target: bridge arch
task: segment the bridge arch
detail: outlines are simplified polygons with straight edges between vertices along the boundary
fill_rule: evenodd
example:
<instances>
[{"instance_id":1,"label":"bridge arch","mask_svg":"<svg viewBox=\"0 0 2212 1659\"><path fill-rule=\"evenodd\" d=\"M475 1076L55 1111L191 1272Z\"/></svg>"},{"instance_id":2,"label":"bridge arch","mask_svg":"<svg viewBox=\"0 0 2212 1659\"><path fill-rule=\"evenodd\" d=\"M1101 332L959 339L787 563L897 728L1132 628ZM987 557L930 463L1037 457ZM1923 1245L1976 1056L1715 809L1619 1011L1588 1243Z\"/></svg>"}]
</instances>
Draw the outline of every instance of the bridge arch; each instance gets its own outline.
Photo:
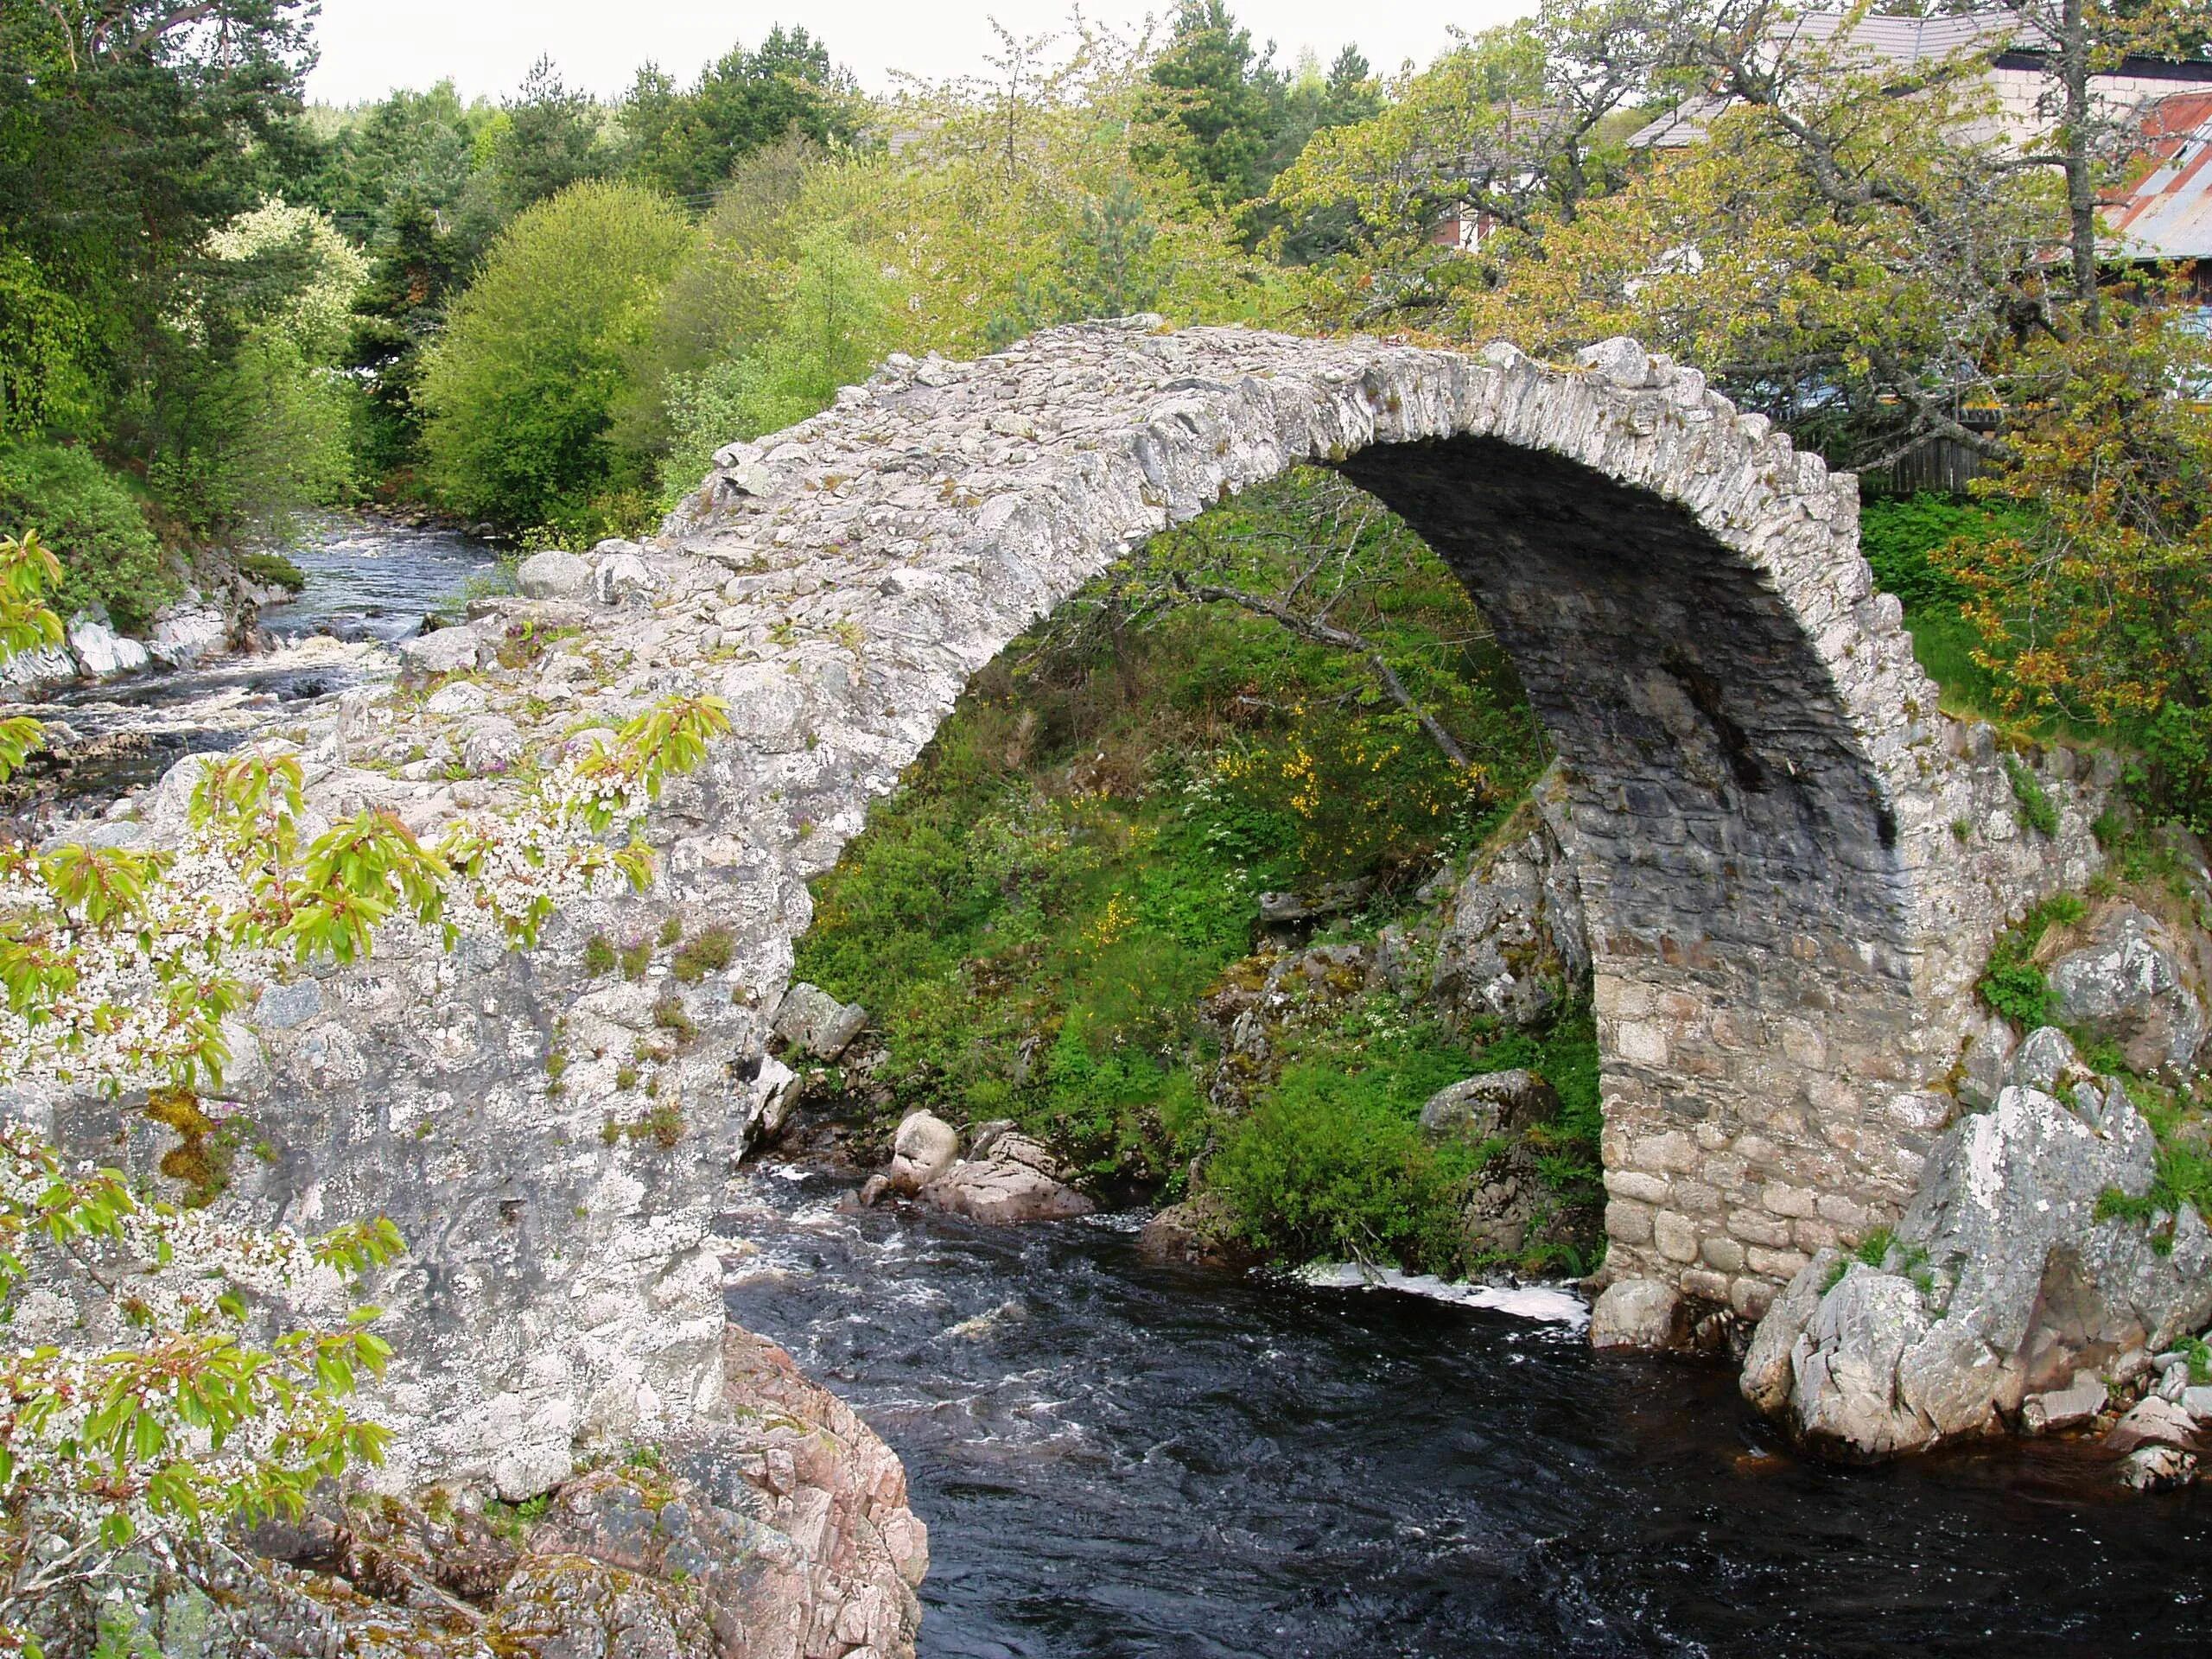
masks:
<instances>
[{"instance_id":1,"label":"bridge arch","mask_svg":"<svg viewBox=\"0 0 2212 1659\"><path fill-rule=\"evenodd\" d=\"M757 444L732 444L662 538L675 556L729 571L725 634L753 657L718 682L740 709L741 736L701 788L745 798L750 839L788 869L778 911L792 938L808 919L803 880L827 866L949 710L969 675L1130 547L1230 493L1301 462L1332 464L1402 514L1466 582L1516 662L1567 769L1576 861L1592 924L1605 1099L1610 1277L1648 1277L1751 1316L1815 1249L1896 1214L1949 1103L1932 1084L1956 1052L1953 1014L1991 933L1986 885L1946 826L1986 791L1858 549L1857 486L1708 388L1700 373L1616 340L1553 367L1500 345L1477 356L1363 340L1325 341L1131 320L1050 331L975 365L898 359L823 415Z\"/></svg>"}]
</instances>

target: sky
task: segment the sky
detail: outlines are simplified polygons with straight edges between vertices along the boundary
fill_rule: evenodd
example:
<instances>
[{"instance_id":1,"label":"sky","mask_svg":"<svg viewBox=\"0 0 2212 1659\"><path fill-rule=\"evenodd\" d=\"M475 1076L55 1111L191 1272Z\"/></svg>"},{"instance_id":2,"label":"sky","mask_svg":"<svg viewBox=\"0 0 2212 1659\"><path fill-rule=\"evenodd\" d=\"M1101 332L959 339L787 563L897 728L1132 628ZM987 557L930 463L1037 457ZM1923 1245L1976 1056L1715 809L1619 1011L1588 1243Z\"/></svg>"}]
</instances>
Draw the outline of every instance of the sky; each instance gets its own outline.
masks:
<instances>
[{"instance_id":1,"label":"sky","mask_svg":"<svg viewBox=\"0 0 2212 1659\"><path fill-rule=\"evenodd\" d=\"M421 87L450 77L465 96L512 91L540 53L550 55L569 84L608 95L626 88L640 63L654 60L684 80L739 40L752 46L777 22L806 26L872 91L888 90L894 70L938 79L978 71L995 42L990 17L1025 36L1065 26L1066 0L323 0L319 31L321 60L308 86L311 98L338 104L380 97L396 86ZM1233 9L1259 44L1274 38L1281 63L1295 63L1301 48L1311 48L1325 65L1349 37L1380 71L1395 71L1407 57L1424 65L1448 45L1447 24L1478 30L1532 7L1533 0L1389 0L1371 7L1348 6L1343 0L1233 0ZM1120 27L1140 23L1147 10L1166 11L1171 0L1094 0L1084 9L1095 21Z\"/></svg>"}]
</instances>

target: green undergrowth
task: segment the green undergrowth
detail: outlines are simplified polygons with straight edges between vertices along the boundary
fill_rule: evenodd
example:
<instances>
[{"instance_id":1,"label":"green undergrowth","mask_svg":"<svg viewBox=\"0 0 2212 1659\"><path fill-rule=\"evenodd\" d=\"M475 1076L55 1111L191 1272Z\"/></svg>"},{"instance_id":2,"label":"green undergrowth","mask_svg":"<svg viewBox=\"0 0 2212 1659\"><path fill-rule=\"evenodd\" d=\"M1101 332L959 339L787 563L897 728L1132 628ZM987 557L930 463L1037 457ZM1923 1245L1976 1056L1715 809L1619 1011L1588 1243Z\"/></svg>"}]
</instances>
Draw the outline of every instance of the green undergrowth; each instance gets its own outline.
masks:
<instances>
[{"instance_id":1,"label":"green undergrowth","mask_svg":"<svg viewBox=\"0 0 2212 1659\"><path fill-rule=\"evenodd\" d=\"M2157 1142L2153 1180L2144 1194L2131 1195L2112 1187L2101 1195L2095 1213L2099 1221L2120 1217L2151 1227L2152 1246L2164 1255L2172 1248L2175 1223L2183 1206L2193 1206L2201 1217L2212 1217L2212 1103L2201 1100L2188 1088L2169 1088L2099 1063L2111 1056L2091 1057L2092 1064L2121 1077L2130 1097L2151 1127Z\"/></svg>"},{"instance_id":2,"label":"green undergrowth","mask_svg":"<svg viewBox=\"0 0 2212 1659\"><path fill-rule=\"evenodd\" d=\"M2056 1022L2056 1008L2048 977L2036 954L2052 927L2069 926L2087 914L2087 903L2078 894L2062 893L2047 898L2031 908L2024 917L1999 937L1977 988L1986 1007L2027 1029Z\"/></svg>"},{"instance_id":3,"label":"green undergrowth","mask_svg":"<svg viewBox=\"0 0 2212 1659\"><path fill-rule=\"evenodd\" d=\"M1274 621L1226 606L1175 605L1141 622L1119 603L1122 574L1110 573L1073 603L1087 626L1055 626L1017 643L979 676L893 796L815 888L815 925L799 945L795 976L868 1007L885 1045L883 1118L924 1106L958 1121L1011 1116L1068 1155L1095 1185L1176 1192L1188 1162L1220 1138L1198 1083L1213 1057L1201 1007L1230 968L1255 950L1258 894L1356 880L1373 884L1354 929L1378 927L1441 861L1474 844L1524 790L1541 764L1541 741L1517 683L1456 579L1425 551L1408 560L1402 539L1392 545L1394 578L1363 592L1335 617L1380 645L1396 670L1482 767L1457 770L1382 690L1358 654L1301 642ZM1321 482L1297 474L1209 512L1194 532L1243 537L1251 548L1241 578L1255 588L1306 555L1290 511ZM1284 1113L1313 1117L1325 1100L1377 1134L1414 1083L1325 1082L1316 1071L1293 1082ZM1443 1074L1427 1039L1407 1036L1389 1060L1408 1077ZM1410 532L1378 513L1369 535L1404 539Z\"/></svg>"},{"instance_id":4,"label":"green undergrowth","mask_svg":"<svg viewBox=\"0 0 2212 1659\"><path fill-rule=\"evenodd\" d=\"M1456 1037L1409 1014L1393 996L1362 998L1339 1020L1293 1034L1279 1077L1257 1093L1249 1112L1217 1126L1220 1147L1207 1166L1207 1190L1226 1201L1243 1239L1279 1261L1360 1260L1456 1277L1503 1265L1530 1272L1591 1272L1599 1261L1594 1209L1600 1201L1599 1062L1594 1022L1586 1005L1565 1014L1543 1032ZM1465 1077L1522 1067L1551 1084L1561 1102L1558 1114L1525 1135L1547 1198L1522 1247L1510 1256L1470 1242L1464 1224L1469 1198L1511 1146L1508 1138L1433 1140L1418 1123L1422 1105L1438 1090Z\"/></svg>"}]
</instances>

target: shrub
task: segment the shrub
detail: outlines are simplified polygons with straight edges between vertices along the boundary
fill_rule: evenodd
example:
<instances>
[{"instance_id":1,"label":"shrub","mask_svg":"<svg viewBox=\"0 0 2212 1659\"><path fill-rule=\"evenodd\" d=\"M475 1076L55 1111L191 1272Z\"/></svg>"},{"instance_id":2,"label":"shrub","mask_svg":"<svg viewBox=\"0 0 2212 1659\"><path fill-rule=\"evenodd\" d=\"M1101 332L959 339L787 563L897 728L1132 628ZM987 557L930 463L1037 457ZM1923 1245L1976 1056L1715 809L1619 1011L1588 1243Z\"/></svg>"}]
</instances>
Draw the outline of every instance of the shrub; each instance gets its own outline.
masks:
<instances>
[{"instance_id":1,"label":"shrub","mask_svg":"<svg viewBox=\"0 0 2212 1659\"><path fill-rule=\"evenodd\" d=\"M60 559L65 575L51 602L65 618L91 606L104 605L118 627L130 632L144 632L156 613L178 590L140 500L124 483L85 449L44 443L16 443L0 448L0 523L35 531Z\"/></svg>"},{"instance_id":2,"label":"shrub","mask_svg":"<svg viewBox=\"0 0 2212 1659\"><path fill-rule=\"evenodd\" d=\"M614 404L626 385L628 355L645 337L662 282L691 241L690 226L677 207L635 186L591 181L578 184L521 213L494 244L475 283L454 303L448 329L430 356L422 391L429 479L442 499L462 512L519 527L544 523L616 483L623 460L609 440Z\"/></svg>"},{"instance_id":3,"label":"shrub","mask_svg":"<svg viewBox=\"0 0 2212 1659\"><path fill-rule=\"evenodd\" d=\"M2056 836L2060 827L2059 812L2050 795L2032 770L2015 755L2005 754L2004 764L2022 823L2049 838Z\"/></svg>"},{"instance_id":4,"label":"shrub","mask_svg":"<svg viewBox=\"0 0 2212 1659\"><path fill-rule=\"evenodd\" d=\"M2022 921L1999 936L1977 988L1986 1004L1999 1014L2029 1029L2052 1022L2052 995L2046 974L2033 958L2046 932L2052 925L2069 925L2086 914L2086 903L2076 894L2057 893L2032 907Z\"/></svg>"},{"instance_id":5,"label":"shrub","mask_svg":"<svg viewBox=\"0 0 2212 1659\"><path fill-rule=\"evenodd\" d=\"M1274 1257L1295 1262L1327 1258L1390 1262L1411 1269L1453 1270L1462 1260L1461 1210L1489 1149L1452 1141L1432 1143L1418 1125L1419 1103L1386 1071L1347 1074L1325 1064L1310 1063L1287 1068L1279 1081L1231 1130L1209 1167L1209 1188L1228 1202L1246 1239Z\"/></svg>"},{"instance_id":6,"label":"shrub","mask_svg":"<svg viewBox=\"0 0 2212 1659\"><path fill-rule=\"evenodd\" d=\"M260 584L281 588L294 594L303 591L307 585L307 577L296 563L283 554L271 551L247 551L232 555L232 562L242 575Z\"/></svg>"}]
</instances>

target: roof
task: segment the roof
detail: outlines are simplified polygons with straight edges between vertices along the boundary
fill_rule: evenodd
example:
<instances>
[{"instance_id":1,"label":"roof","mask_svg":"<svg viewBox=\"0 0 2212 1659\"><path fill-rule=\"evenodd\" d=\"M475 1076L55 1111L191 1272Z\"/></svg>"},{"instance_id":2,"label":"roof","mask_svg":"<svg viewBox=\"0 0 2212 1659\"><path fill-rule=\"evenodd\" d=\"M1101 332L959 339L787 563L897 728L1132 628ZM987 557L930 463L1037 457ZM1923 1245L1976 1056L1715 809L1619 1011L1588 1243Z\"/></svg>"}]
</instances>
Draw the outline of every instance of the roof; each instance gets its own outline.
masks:
<instances>
[{"instance_id":1,"label":"roof","mask_svg":"<svg viewBox=\"0 0 2212 1659\"><path fill-rule=\"evenodd\" d=\"M1851 15L1839 11L1808 11L1789 20L1775 31L1770 42L1779 48L1797 48L1816 50L1834 48L1841 36L1842 50L1898 68L1918 67L1966 52L2000 50L2012 42L2023 27L2016 15L2002 10L1924 17L1862 15L1846 30ZM1727 107L1730 99L1700 92L1686 98L1677 107L1642 127L1626 141L1631 148L1678 149L1705 142L1708 124Z\"/></svg>"},{"instance_id":2,"label":"roof","mask_svg":"<svg viewBox=\"0 0 2212 1659\"><path fill-rule=\"evenodd\" d=\"M2107 203L2104 217L2107 232L2100 244L2107 254L2121 259L2148 260L2212 257L2212 92L2190 92L2163 99L2146 113L2145 125L2148 152L2155 159L2150 169L2131 188Z\"/></svg>"}]
</instances>

